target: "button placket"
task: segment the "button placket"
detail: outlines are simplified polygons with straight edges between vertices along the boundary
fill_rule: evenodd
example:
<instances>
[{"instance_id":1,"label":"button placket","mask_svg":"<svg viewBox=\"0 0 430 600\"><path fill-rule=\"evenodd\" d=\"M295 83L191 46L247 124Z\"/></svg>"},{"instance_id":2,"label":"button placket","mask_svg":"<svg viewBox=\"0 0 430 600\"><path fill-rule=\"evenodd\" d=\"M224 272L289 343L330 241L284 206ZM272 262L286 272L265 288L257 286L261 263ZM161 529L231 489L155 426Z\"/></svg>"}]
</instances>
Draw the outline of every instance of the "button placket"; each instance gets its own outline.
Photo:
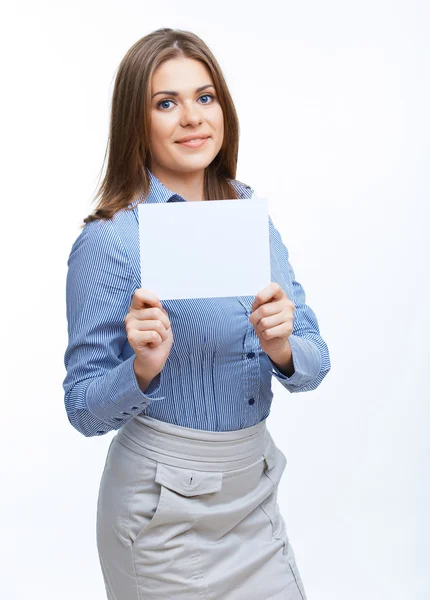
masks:
<instances>
[{"instance_id":1,"label":"button placket","mask_svg":"<svg viewBox=\"0 0 430 600\"><path fill-rule=\"evenodd\" d=\"M243 363L245 387L244 392L245 396L244 396L247 406L247 410L254 411L253 406L258 393L259 381L259 361L256 359L257 355L255 351L258 345L258 339L253 326L249 320L249 311L247 311L248 325L244 343L244 356Z\"/></svg>"}]
</instances>

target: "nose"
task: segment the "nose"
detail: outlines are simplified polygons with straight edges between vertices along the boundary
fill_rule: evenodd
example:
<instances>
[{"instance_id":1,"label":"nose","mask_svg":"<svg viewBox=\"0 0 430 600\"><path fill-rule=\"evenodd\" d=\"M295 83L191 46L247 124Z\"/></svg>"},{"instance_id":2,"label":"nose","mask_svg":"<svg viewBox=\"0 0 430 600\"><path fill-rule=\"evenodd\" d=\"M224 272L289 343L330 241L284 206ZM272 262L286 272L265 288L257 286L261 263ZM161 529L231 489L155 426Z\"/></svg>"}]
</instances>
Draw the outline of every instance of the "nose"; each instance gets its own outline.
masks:
<instances>
[{"instance_id":1,"label":"nose","mask_svg":"<svg viewBox=\"0 0 430 600\"><path fill-rule=\"evenodd\" d=\"M185 103L183 107L181 118L181 126L185 127L188 125L194 126L198 126L202 121L201 108L194 102L189 103Z\"/></svg>"}]
</instances>

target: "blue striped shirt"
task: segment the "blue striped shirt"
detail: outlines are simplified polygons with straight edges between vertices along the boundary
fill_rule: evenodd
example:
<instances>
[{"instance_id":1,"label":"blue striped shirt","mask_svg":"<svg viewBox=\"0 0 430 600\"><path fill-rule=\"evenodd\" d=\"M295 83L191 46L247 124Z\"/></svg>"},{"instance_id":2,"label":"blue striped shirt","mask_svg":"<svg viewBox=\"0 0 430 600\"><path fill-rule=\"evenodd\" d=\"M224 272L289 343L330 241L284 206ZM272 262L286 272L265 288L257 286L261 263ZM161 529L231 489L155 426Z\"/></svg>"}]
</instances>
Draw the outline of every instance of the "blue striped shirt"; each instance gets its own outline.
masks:
<instances>
[{"instance_id":1,"label":"blue striped shirt","mask_svg":"<svg viewBox=\"0 0 430 600\"><path fill-rule=\"evenodd\" d=\"M138 414L144 414L160 420L191 428L218 431L241 429L258 423L269 415L272 398L271 381L275 376L289 392L302 392L316 389L330 369L330 360L327 345L321 337L316 315L305 302L305 293L288 260L288 251L269 215L271 281L278 283L295 305L293 334L289 337L295 372L289 377L281 373L260 346L259 340L249 319L254 296L173 300L161 301L170 319L174 342L164 368L151 382L144 394L140 388L133 369L135 354L127 339L124 320L136 289L141 287L138 229L138 203L142 201L141 197L108 220L87 223L72 246L68 262L66 297L68 340L64 361L67 373L63 383L65 406L70 423L85 436L94 436L118 429ZM150 190L144 202L156 203L186 200L167 187L149 170ZM251 198L254 190L237 180L230 180L240 198Z\"/></svg>"}]
</instances>

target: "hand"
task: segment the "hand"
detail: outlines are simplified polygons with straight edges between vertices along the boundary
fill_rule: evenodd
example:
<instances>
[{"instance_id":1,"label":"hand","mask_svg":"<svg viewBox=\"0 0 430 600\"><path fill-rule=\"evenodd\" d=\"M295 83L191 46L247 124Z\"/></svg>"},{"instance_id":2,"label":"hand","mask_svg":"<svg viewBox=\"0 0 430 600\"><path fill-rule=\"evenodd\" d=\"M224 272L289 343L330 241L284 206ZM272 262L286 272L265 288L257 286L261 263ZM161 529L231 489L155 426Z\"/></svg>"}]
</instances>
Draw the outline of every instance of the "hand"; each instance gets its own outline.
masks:
<instances>
[{"instance_id":1,"label":"hand","mask_svg":"<svg viewBox=\"0 0 430 600\"><path fill-rule=\"evenodd\" d=\"M291 358L291 350L288 340L293 331L295 306L278 283L272 282L258 293L253 301L252 308L253 312L249 318L259 339L261 347L275 363L280 363Z\"/></svg>"},{"instance_id":2,"label":"hand","mask_svg":"<svg viewBox=\"0 0 430 600\"><path fill-rule=\"evenodd\" d=\"M128 340L135 353L141 372L150 375L149 379L156 376L163 368L172 347L173 337L170 321L165 310L156 294L144 288L137 288L134 293L128 313L125 318L125 322Z\"/></svg>"}]
</instances>

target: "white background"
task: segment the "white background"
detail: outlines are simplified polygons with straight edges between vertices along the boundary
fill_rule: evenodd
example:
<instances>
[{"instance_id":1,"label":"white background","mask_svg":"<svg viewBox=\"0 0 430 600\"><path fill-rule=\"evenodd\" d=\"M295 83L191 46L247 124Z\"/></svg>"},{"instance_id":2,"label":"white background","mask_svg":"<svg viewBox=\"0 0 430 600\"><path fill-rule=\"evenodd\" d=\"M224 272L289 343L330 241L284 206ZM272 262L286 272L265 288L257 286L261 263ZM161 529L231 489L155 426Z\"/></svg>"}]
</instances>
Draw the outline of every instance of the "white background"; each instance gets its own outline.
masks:
<instances>
[{"instance_id":1,"label":"white background","mask_svg":"<svg viewBox=\"0 0 430 600\"><path fill-rule=\"evenodd\" d=\"M289 461L280 487L279 500L309 600L429 600L429 567L429 304L428 267L430 3L407 0L234 2L76 1L72 2L14 2L2 16L1 46L2 70L1 116L3 307L2 463L1 524L2 571L0 595L6 599L102 600L105 596L95 543L95 520L98 486L111 434L87 439L69 425L63 404L64 354L66 345L65 282L68 255L82 219L90 213L107 142L110 101L116 69L130 45L151 31L164 26L192 30L206 41L221 64L238 110L241 127L240 157L237 178L253 186L260 196L269 198L269 211L290 252L291 262L330 349L333 369L317 390L293 396L274 381L275 396L268 427Z\"/></svg>"}]
</instances>

